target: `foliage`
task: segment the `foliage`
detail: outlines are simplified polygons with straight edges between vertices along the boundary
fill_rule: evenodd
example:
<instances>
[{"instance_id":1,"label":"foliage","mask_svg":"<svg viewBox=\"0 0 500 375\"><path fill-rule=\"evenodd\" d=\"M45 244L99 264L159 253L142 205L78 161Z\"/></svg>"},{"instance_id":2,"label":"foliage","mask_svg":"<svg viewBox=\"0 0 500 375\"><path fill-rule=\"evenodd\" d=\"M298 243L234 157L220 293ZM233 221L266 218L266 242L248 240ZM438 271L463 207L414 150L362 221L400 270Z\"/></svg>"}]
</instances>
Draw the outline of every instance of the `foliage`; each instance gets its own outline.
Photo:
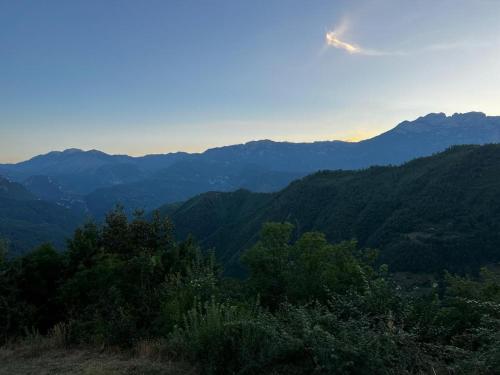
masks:
<instances>
[{"instance_id":1,"label":"foliage","mask_svg":"<svg viewBox=\"0 0 500 375\"><path fill-rule=\"evenodd\" d=\"M1 238L0 239L0 266L4 264L5 263L7 259L8 249L8 242L5 240Z\"/></svg>"},{"instance_id":2,"label":"foliage","mask_svg":"<svg viewBox=\"0 0 500 375\"><path fill-rule=\"evenodd\" d=\"M248 268L248 276L245 280L226 279L212 252L202 254L192 237L183 242L175 242L171 223L156 214L147 220L140 211L130 221L120 207L108 214L104 225L88 223L76 230L68 245L68 252L60 254L47 244L22 257L0 262L0 331L3 342L19 338L29 341L34 352L39 352L41 345L63 348L81 344L130 348L144 356L177 358L191 361L205 374L350 374L493 373L500 365L500 276L492 270L483 269L478 277L462 277L449 274L427 293L416 294L397 285L387 267L374 268L376 251L361 248L353 241L331 244L321 232L306 232L296 238L294 227L288 223L268 223L263 226L259 240L241 257Z\"/></svg>"},{"instance_id":3,"label":"foliage","mask_svg":"<svg viewBox=\"0 0 500 375\"><path fill-rule=\"evenodd\" d=\"M65 247L65 240L82 221L82 215L60 206L55 203L38 200L29 200L7 199L0 197L0 236L5 236L9 243L9 255L14 256L25 254L40 244L49 242L54 244L61 249Z\"/></svg>"},{"instance_id":4,"label":"foliage","mask_svg":"<svg viewBox=\"0 0 500 375\"><path fill-rule=\"evenodd\" d=\"M370 268L364 266L355 258L356 242L344 242L337 245L330 245L323 234L314 232L306 233L292 245L291 240L293 226L288 223L268 223L263 226L260 241L243 255L243 262L248 266L250 274L248 282L251 288L260 293L262 302L268 307L275 308L287 299L302 303L312 300L326 301L332 293L344 293L350 290L356 290L360 291L366 288L367 279L370 275Z\"/></svg>"},{"instance_id":5,"label":"foliage","mask_svg":"<svg viewBox=\"0 0 500 375\"><path fill-rule=\"evenodd\" d=\"M362 247L376 248L380 251L379 264L389 264L391 271L424 272L440 273L445 269L457 273L476 273L483 264L499 262L500 258L497 245L500 241L500 186L497 179L500 174L500 145L493 144L481 146L457 146L430 157L417 159L400 166L374 167L357 171L322 171L291 183L287 188L273 194L263 194L241 191L226 193L206 193L174 207L166 206L160 210L169 215L178 229L179 239L193 233L203 247L216 248L218 255L231 275L244 275L238 262L242 252L257 242L260 226L269 221L288 221L296 225L292 236L296 238L309 231L318 231L324 233L329 242L336 243L356 239Z\"/></svg>"}]
</instances>

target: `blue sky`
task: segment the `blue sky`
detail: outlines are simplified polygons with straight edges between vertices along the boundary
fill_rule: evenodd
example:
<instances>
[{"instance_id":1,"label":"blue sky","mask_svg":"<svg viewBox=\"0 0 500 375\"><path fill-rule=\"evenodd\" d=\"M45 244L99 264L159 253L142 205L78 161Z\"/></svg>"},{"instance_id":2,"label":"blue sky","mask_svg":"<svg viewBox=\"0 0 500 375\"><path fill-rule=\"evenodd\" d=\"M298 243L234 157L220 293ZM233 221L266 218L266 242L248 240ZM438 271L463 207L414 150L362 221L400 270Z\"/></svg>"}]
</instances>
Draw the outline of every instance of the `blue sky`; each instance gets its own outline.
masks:
<instances>
[{"instance_id":1,"label":"blue sky","mask_svg":"<svg viewBox=\"0 0 500 375\"><path fill-rule=\"evenodd\" d=\"M137 155L181 150L200 151L210 147L259 139L299 141L366 138L391 128L399 122L432 112L463 112L475 110L498 116L500 111L500 0L344 0L267 0L75 1L0 0L0 162L18 161L39 153L73 147Z\"/></svg>"}]
</instances>

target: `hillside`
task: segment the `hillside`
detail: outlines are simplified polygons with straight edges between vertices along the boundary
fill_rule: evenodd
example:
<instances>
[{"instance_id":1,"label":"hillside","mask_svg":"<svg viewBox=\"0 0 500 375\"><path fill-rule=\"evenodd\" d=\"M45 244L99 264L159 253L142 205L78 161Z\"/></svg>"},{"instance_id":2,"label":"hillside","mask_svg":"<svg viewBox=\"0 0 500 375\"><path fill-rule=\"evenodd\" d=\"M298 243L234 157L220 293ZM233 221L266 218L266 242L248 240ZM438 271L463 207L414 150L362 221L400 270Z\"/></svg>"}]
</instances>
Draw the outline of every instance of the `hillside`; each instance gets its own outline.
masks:
<instances>
[{"instance_id":1,"label":"hillside","mask_svg":"<svg viewBox=\"0 0 500 375\"><path fill-rule=\"evenodd\" d=\"M65 248L65 240L83 220L83 215L54 203L38 200L20 184L12 182L0 177L0 238L6 239L9 244L9 255L15 255L24 253L45 242L51 242L60 249Z\"/></svg>"},{"instance_id":2,"label":"hillside","mask_svg":"<svg viewBox=\"0 0 500 375\"><path fill-rule=\"evenodd\" d=\"M129 213L138 208L149 210L156 208L165 203L183 201L201 193L209 191L233 191L243 187L256 192L265 192L276 191L287 185L291 181L304 175L303 173L271 171L259 166L235 163L197 160L185 160L174 164L170 167L161 171L142 181L110 188L99 189L85 197L88 208L97 218L101 218L119 202Z\"/></svg>"},{"instance_id":3,"label":"hillside","mask_svg":"<svg viewBox=\"0 0 500 375\"><path fill-rule=\"evenodd\" d=\"M51 178L63 192L83 195L100 188L129 183L143 179L153 171L167 167L178 159L183 157L184 153L177 153L161 155L152 155L136 158L125 155L109 155L103 152L96 150L85 151L77 149L70 149L63 151L53 151L46 154L33 157L29 160L14 164L6 164L0 165L0 173L16 181L23 181L35 176L46 176Z\"/></svg>"},{"instance_id":4,"label":"hillside","mask_svg":"<svg viewBox=\"0 0 500 375\"><path fill-rule=\"evenodd\" d=\"M411 121L404 121L391 130L370 139L358 142L326 141L307 143L276 142L265 140L209 149L202 153L175 153L133 157L125 155L111 155L95 150L85 151L74 149L37 156L25 162L0 165L0 173L17 182L23 182L40 199L59 197L58 203L68 206L68 200L84 210L88 209L98 219L118 202L132 211L137 208L150 209L161 204L184 200L203 192L216 190L229 191L244 188L254 191L273 192L283 188L296 178L321 170L358 169L376 165L397 165L415 158L433 154L453 145L495 143L500 142L500 117L487 116L482 113L472 112L447 116L442 113L430 114ZM47 184L49 179L54 186Z\"/></svg>"},{"instance_id":5,"label":"hillside","mask_svg":"<svg viewBox=\"0 0 500 375\"><path fill-rule=\"evenodd\" d=\"M0 199L28 200L33 200L37 198L25 189L22 185L11 181L1 176L0 177Z\"/></svg>"},{"instance_id":6,"label":"hillside","mask_svg":"<svg viewBox=\"0 0 500 375\"><path fill-rule=\"evenodd\" d=\"M86 197L90 211L99 217L118 202L132 210L136 208L150 209L156 205L183 200L202 192L217 190L222 191L230 191L242 188L262 192L272 192L283 188L296 178L321 170L352 169L365 168L369 166L399 164L421 156L427 156L444 150L452 145L493 143L500 142L500 118L487 116L482 113L470 113L447 116L443 113L426 115L414 121L405 121L389 131L373 138L358 142L327 141L308 143L275 142L267 140L210 149L201 154L186 154L179 156L181 159L139 181L104 187Z\"/></svg>"},{"instance_id":7,"label":"hillside","mask_svg":"<svg viewBox=\"0 0 500 375\"><path fill-rule=\"evenodd\" d=\"M321 232L307 232L293 239L293 225L286 223L265 223L256 244L246 251L242 260L248 272L240 278L227 278L211 254L203 254L194 240L173 241L174 229L170 222L156 215L149 219L139 215L130 220L122 210L114 210L102 225L88 224L68 239L68 252L60 253L48 244L14 260L0 257L0 344L0 374L177 374L227 375L294 374L497 374L500 342L500 273L493 267L484 268L476 277L415 275L400 277L375 264L373 250L360 247L353 241L330 243ZM240 216L242 211L261 210L258 206L268 194L237 194L237 199L220 206L219 217ZM329 178L320 178L318 186L329 187ZM416 281L408 284L410 276Z\"/></svg>"},{"instance_id":8,"label":"hillside","mask_svg":"<svg viewBox=\"0 0 500 375\"><path fill-rule=\"evenodd\" d=\"M235 269L242 251L255 242L262 223L269 221L289 221L296 226L296 235L311 230L323 231L332 242L356 238L361 245L381 249L380 261L389 264L392 270L425 272L446 269L454 271L470 271L485 263L500 261L498 245L500 237L500 145L454 147L440 154L412 161L401 166L387 167L374 167L358 171L319 172L295 182L282 191L271 194L257 194L242 190L230 193L209 193L198 196L180 205L163 207L161 211L172 218L181 237L192 233L205 248L214 247L219 257Z\"/></svg>"}]
</instances>

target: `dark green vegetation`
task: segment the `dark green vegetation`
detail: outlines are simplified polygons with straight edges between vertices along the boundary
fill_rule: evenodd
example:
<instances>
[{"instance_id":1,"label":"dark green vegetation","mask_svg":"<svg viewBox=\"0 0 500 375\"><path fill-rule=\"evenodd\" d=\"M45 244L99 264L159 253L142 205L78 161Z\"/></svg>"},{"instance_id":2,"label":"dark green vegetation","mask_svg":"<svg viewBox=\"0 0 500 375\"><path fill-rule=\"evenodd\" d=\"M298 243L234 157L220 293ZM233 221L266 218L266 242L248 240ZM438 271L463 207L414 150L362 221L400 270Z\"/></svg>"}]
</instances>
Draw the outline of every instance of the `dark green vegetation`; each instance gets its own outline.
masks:
<instances>
[{"instance_id":1,"label":"dark green vegetation","mask_svg":"<svg viewBox=\"0 0 500 375\"><path fill-rule=\"evenodd\" d=\"M441 282L429 286L429 293L409 293L394 282L387 266L375 267L376 251L359 247L354 241L330 244L322 233L304 231L295 242L293 238L294 229L291 224L269 223L263 226L259 240L244 254L242 261L248 268L248 278L241 280L224 279L212 255L203 255L193 239L175 242L170 222L155 215L149 222L138 213L131 222L121 210L110 213L102 227L90 223L77 230L69 243L68 252L61 254L49 246L43 246L24 256L8 261L0 255L0 335L3 342L27 336L36 337L38 331L62 347L92 346L132 348L143 342L156 342L157 350L169 353L170 358L191 361L205 374L482 374L493 374L500 365L500 276L484 269L476 280L448 275Z\"/></svg>"},{"instance_id":2,"label":"dark green vegetation","mask_svg":"<svg viewBox=\"0 0 500 375\"><path fill-rule=\"evenodd\" d=\"M212 192L200 195L181 204L163 206L161 212L170 216L177 228L178 238L183 239L192 233L204 248L213 248L219 261L224 264L228 274L241 274L239 259L242 251L255 243L262 224L269 221L289 221L295 225L295 238L307 231L316 230L323 232L331 242L355 239L363 246L378 248L380 252L379 263L388 263L393 271L438 272L447 269L452 272L476 272L480 266L500 260L497 244L500 240L500 145L486 145L482 146L457 146L431 157L418 159L397 167L377 167L356 171L319 172L295 182L281 192L265 194L239 190L228 193ZM19 254L44 242L53 242L59 250L65 248L65 240L84 217L74 200L51 202L38 200L21 185L0 179L0 234L11 242L11 255ZM190 179L184 179L183 193L186 197L207 188L202 181L215 171L209 168L195 169L192 163L186 163L182 169L191 169ZM250 187L256 190L264 190L286 178L286 174L270 173ZM161 195L161 191L180 197L170 185L152 180L148 183ZM167 180L173 183L182 173L172 166ZM129 202L139 200L134 190L125 190ZM48 180L36 177L32 182L45 186L51 186ZM250 183L240 175L237 183L226 190ZM236 178L239 169L225 168ZM144 185L138 184L137 188L142 191ZM158 197L151 197L152 202L157 202Z\"/></svg>"},{"instance_id":3,"label":"dark green vegetation","mask_svg":"<svg viewBox=\"0 0 500 375\"><path fill-rule=\"evenodd\" d=\"M363 246L380 249L379 263L387 263L393 271L440 272L444 269L461 273L475 273L482 265L500 261L500 253L497 246L500 240L500 146L496 145L479 146L457 146L431 157L418 159L400 166L388 167L377 167L356 171L319 172L295 182L278 193L253 193L242 189L228 193L212 192L206 193L180 204L163 206L161 212L169 216L177 227L178 238L183 239L192 233L204 248L213 248L217 258L225 267L228 274L241 275L239 260L242 251L256 243L261 225L269 221L289 221L295 225L294 239L306 231L317 230L326 234L328 240L334 242L355 239ZM53 242L59 250L65 248L65 240L84 217L73 201L63 204L38 200L19 184L0 179L0 235L11 242L11 255L19 254L44 242ZM191 179L184 179L183 194L191 195L200 189L209 189L202 181L215 171L207 166L203 169L191 169ZM286 179L286 174L270 173L251 188L258 190L271 186L272 181L281 181L280 176ZM170 191L170 197L175 195L168 185L153 180L149 183L158 191ZM181 171L173 167L168 171L172 182L179 178ZM51 182L37 177L31 182L46 186ZM232 185L230 190L249 182L240 175L238 184ZM134 201L134 191L123 190L129 199ZM236 179L238 169L227 168ZM180 169L194 168L191 162Z\"/></svg>"},{"instance_id":4,"label":"dark green vegetation","mask_svg":"<svg viewBox=\"0 0 500 375\"><path fill-rule=\"evenodd\" d=\"M0 177L0 236L9 240L10 246L10 256L23 253L45 242L51 242L59 248L64 248L66 238L83 220L82 214L61 206L55 203L38 200L21 185L7 180Z\"/></svg>"},{"instance_id":5,"label":"dark green vegetation","mask_svg":"<svg viewBox=\"0 0 500 375\"><path fill-rule=\"evenodd\" d=\"M204 248L214 248L218 257L233 273L238 272L238 261L242 251L256 242L261 225L269 221L289 221L295 225L294 238L300 237L303 233L313 230L324 232L328 240L334 242L356 239L361 246L380 249L379 262L388 264L393 271L439 272L445 269L454 272L476 272L482 265L500 261L500 145L458 146L431 157L418 159L398 167L375 167L358 171L319 172L295 182L278 193L258 194L242 190L230 193L206 193L177 206L166 206L160 211L170 216L176 226L180 239L192 233Z\"/></svg>"}]
</instances>

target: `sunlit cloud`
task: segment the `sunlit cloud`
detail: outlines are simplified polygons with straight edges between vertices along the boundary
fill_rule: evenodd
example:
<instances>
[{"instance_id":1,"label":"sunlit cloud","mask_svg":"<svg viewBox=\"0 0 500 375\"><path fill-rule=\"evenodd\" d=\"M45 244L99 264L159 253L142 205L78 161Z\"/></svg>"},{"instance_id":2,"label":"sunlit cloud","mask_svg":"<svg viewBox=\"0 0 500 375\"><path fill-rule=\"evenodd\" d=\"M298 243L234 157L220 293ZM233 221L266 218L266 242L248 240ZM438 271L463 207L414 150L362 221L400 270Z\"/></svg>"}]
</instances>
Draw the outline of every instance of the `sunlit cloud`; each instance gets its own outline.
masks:
<instances>
[{"instance_id":1,"label":"sunlit cloud","mask_svg":"<svg viewBox=\"0 0 500 375\"><path fill-rule=\"evenodd\" d=\"M364 48L358 45L351 43L349 43L341 39L341 35L339 35L337 31L330 31L325 34L326 44L328 47L332 47L344 50L351 54L357 54L369 56L377 56L398 55L402 55L405 53L396 51L390 52Z\"/></svg>"},{"instance_id":2,"label":"sunlit cloud","mask_svg":"<svg viewBox=\"0 0 500 375\"><path fill-rule=\"evenodd\" d=\"M372 56L386 55L386 52L370 49L364 48L358 45L351 42L347 42L343 35L348 31L349 27L349 20L345 17L334 30L327 31L325 35L326 47L331 47L343 50L351 54L369 55Z\"/></svg>"},{"instance_id":3,"label":"sunlit cloud","mask_svg":"<svg viewBox=\"0 0 500 375\"><path fill-rule=\"evenodd\" d=\"M345 50L350 53L354 54L363 52L362 51L360 47L359 49L359 47L341 40L337 37L333 31L331 31L326 33L326 42L328 46L331 46L336 48Z\"/></svg>"},{"instance_id":4,"label":"sunlit cloud","mask_svg":"<svg viewBox=\"0 0 500 375\"><path fill-rule=\"evenodd\" d=\"M331 47L345 51L350 54L353 54L369 56L407 56L420 54L430 52L438 52L458 50L466 50L492 47L493 43L485 41L481 41L465 40L453 42L436 42L423 46L411 49L393 50L383 50L366 48L352 42L348 42L344 36L349 27L347 20L343 20L335 29L326 32L325 37L326 47Z\"/></svg>"}]
</instances>

